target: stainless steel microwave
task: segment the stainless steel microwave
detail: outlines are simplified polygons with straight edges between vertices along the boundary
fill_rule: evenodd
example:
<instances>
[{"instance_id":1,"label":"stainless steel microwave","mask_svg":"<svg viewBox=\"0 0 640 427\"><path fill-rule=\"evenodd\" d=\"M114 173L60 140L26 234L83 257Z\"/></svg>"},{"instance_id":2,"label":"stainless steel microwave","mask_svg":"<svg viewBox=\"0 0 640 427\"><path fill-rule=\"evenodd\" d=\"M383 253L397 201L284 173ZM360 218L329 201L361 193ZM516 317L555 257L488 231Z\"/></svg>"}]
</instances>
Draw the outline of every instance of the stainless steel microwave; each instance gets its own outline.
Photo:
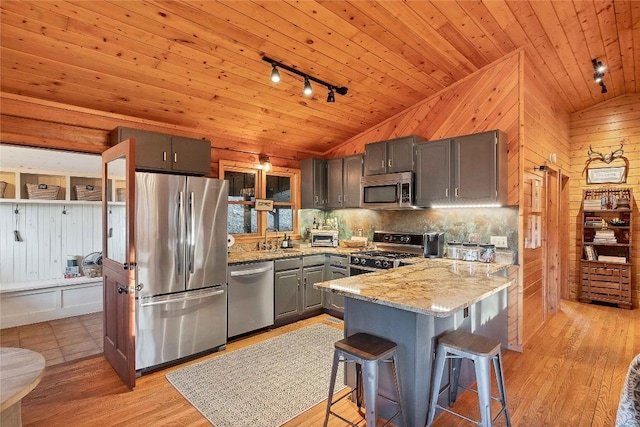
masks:
<instances>
[{"instance_id":1,"label":"stainless steel microwave","mask_svg":"<svg viewBox=\"0 0 640 427\"><path fill-rule=\"evenodd\" d=\"M360 207L367 208L388 209L410 207L413 205L413 193L414 189L412 172L404 172L391 174L365 176L361 177L361 198Z\"/></svg>"}]
</instances>

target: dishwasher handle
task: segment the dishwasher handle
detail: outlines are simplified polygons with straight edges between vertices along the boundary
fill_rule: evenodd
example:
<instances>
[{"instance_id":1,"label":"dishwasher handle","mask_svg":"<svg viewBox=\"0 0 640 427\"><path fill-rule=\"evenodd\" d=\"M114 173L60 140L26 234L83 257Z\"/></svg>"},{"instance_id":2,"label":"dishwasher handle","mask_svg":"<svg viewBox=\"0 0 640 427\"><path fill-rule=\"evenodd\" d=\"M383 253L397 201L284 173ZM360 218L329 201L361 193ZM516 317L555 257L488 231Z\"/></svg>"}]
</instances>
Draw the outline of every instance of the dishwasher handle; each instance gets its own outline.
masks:
<instances>
[{"instance_id":1,"label":"dishwasher handle","mask_svg":"<svg viewBox=\"0 0 640 427\"><path fill-rule=\"evenodd\" d=\"M225 289L221 289L208 293L199 293L195 295L170 299L157 299L149 298L149 301L144 301L140 303L140 307L145 307L161 305L172 304L179 303L187 301L211 297L220 295L225 293Z\"/></svg>"},{"instance_id":2,"label":"dishwasher handle","mask_svg":"<svg viewBox=\"0 0 640 427\"><path fill-rule=\"evenodd\" d=\"M230 274L231 277L239 277L259 274L274 270L273 269L273 265L269 265L269 266L261 268L253 269L249 270L245 270L231 271Z\"/></svg>"}]
</instances>

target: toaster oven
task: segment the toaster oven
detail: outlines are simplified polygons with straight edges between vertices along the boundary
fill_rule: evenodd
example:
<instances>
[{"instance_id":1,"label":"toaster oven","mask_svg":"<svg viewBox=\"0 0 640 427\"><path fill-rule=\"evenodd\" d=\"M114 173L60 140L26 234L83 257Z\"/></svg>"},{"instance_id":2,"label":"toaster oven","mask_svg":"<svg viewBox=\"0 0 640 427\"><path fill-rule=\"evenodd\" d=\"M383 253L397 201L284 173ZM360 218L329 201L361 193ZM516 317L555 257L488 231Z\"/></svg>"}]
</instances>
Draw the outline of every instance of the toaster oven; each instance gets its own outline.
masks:
<instances>
[{"instance_id":1,"label":"toaster oven","mask_svg":"<svg viewBox=\"0 0 640 427\"><path fill-rule=\"evenodd\" d=\"M338 247L338 230L328 230L312 229L311 232L311 246L318 247Z\"/></svg>"}]
</instances>

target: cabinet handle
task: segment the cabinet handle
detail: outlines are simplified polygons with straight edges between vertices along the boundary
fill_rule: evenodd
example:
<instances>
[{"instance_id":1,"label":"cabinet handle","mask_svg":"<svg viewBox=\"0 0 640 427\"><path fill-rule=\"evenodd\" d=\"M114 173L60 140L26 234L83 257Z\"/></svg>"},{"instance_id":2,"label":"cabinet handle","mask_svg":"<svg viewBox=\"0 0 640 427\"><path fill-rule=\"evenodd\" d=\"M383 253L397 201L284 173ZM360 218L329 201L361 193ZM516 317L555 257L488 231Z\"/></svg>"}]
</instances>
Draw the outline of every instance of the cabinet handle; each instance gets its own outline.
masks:
<instances>
[{"instance_id":1,"label":"cabinet handle","mask_svg":"<svg viewBox=\"0 0 640 427\"><path fill-rule=\"evenodd\" d=\"M163 161L166 161L167 159L167 152L165 151L163 151Z\"/></svg>"},{"instance_id":2,"label":"cabinet handle","mask_svg":"<svg viewBox=\"0 0 640 427\"><path fill-rule=\"evenodd\" d=\"M449 195L449 190L447 187L445 190L445 197L447 197L448 199Z\"/></svg>"},{"instance_id":3,"label":"cabinet handle","mask_svg":"<svg viewBox=\"0 0 640 427\"><path fill-rule=\"evenodd\" d=\"M300 287L300 278L298 278L297 281L297 287Z\"/></svg>"},{"instance_id":4,"label":"cabinet handle","mask_svg":"<svg viewBox=\"0 0 640 427\"><path fill-rule=\"evenodd\" d=\"M392 167L392 159L389 159L388 162L388 166L391 167Z\"/></svg>"},{"instance_id":5,"label":"cabinet handle","mask_svg":"<svg viewBox=\"0 0 640 427\"><path fill-rule=\"evenodd\" d=\"M177 154L178 153L174 152L174 163L177 163Z\"/></svg>"},{"instance_id":6,"label":"cabinet handle","mask_svg":"<svg viewBox=\"0 0 640 427\"><path fill-rule=\"evenodd\" d=\"M455 188L455 197L459 197L459 188Z\"/></svg>"},{"instance_id":7,"label":"cabinet handle","mask_svg":"<svg viewBox=\"0 0 640 427\"><path fill-rule=\"evenodd\" d=\"M384 169L385 167L385 163L384 158L381 162L381 168Z\"/></svg>"},{"instance_id":8,"label":"cabinet handle","mask_svg":"<svg viewBox=\"0 0 640 427\"><path fill-rule=\"evenodd\" d=\"M344 195L343 197L343 201L346 202L347 200L347 195Z\"/></svg>"},{"instance_id":9,"label":"cabinet handle","mask_svg":"<svg viewBox=\"0 0 640 427\"><path fill-rule=\"evenodd\" d=\"M318 203L319 199L319 198L316 194L315 199L315 203Z\"/></svg>"},{"instance_id":10,"label":"cabinet handle","mask_svg":"<svg viewBox=\"0 0 640 427\"><path fill-rule=\"evenodd\" d=\"M342 203L342 197L340 194L338 197L338 202L341 203Z\"/></svg>"}]
</instances>

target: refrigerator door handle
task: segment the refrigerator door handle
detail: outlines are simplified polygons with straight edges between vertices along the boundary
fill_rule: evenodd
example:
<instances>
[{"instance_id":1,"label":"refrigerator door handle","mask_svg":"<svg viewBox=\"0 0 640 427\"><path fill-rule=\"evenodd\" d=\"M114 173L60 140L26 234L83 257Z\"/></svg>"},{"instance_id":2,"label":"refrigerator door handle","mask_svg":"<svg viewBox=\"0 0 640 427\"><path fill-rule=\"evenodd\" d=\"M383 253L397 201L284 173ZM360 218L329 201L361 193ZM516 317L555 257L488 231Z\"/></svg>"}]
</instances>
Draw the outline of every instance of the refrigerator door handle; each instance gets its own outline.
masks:
<instances>
[{"instance_id":1,"label":"refrigerator door handle","mask_svg":"<svg viewBox=\"0 0 640 427\"><path fill-rule=\"evenodd\" d=\"M183 244L182 227L183 197L183 192L179 192L176 203L176 214L175 216L176 220L177 240L175 250L175 255L176 275L182 275L182 268L183 250L182 252Z\"/></svg>"},{"instance_id":2,"label":"refrigerator door handle","mask_svg":"<svg viewBox=\"0 0 640 427\"><path fill-rule=\"evenodd\" d=\"M195 239L194 232L195 228L194 207L195 192L190 192L189 195L188 216L187 223L188 253L188 264L189 274L194 274Z\"/></svg>"},{"instance_id":3,"label":"refrigerator door handle","mask_svg":"<svg viewBox=\"0 0 640 427\"><path fill-rule=\"evenodd\" d=\"M203 293L199 292L194 295L186 296L188 297L168 298L156 298L152 297L147 299L147 301L140 301L140 307L145 307L161 305L179 303L187 301L211 297L221 295L225 293L225 289L220 289L211 292Z\"/></svg>"}]
</instances>

